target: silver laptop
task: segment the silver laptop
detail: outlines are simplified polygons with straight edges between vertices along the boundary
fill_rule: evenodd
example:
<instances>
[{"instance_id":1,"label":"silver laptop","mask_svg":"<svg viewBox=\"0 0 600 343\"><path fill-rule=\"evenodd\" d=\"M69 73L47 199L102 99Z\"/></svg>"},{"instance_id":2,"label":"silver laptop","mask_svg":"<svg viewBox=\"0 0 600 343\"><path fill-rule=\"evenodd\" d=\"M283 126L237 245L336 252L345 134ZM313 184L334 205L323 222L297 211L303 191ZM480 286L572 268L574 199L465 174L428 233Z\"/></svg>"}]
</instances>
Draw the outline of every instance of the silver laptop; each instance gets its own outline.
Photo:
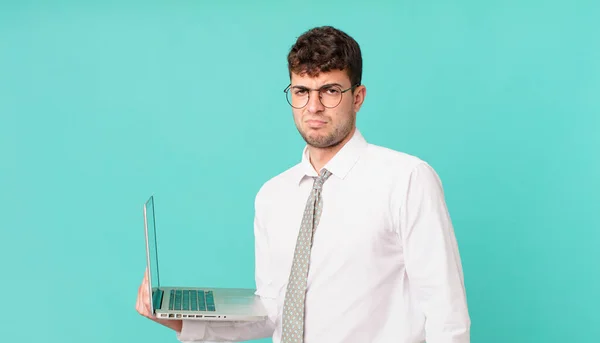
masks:
<instances>
[{"instance_id":1,"label":"silver laptop","mask_svg":"<svg viewBox=\"0 0 600 343\"><path fill-rule=\"evenodd\" d=\"M161 319L227 321L257 321L263 319L268 315L254 289L235 288L185 287L165 287L160 285L159 273L154 204L154 196L151 196L144 205L144 221L148 270L149 292L152 296L150 300L152 309L156 316Z\"/></svg>"}]
</instances>

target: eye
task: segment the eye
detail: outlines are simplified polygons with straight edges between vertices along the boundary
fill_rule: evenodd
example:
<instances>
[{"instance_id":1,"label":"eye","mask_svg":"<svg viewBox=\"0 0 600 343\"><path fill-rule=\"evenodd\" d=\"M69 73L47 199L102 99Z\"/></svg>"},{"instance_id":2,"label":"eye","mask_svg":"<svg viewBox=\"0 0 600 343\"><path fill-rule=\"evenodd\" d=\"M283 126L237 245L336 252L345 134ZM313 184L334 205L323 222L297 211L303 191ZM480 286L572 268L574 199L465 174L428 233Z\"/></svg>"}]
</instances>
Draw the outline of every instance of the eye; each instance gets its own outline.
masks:
<instances>
[{"instance_id":1,"label":"eye","mask_svg":"<svg viewBox=\"0 0 600 343\"><path fill-rule=\"evenodd\" d=\"M306 95L307 91L306 89L296 88L293 91L294 95L296 95L301 96Z\"/></svg>"},{"instance_id":2,"label":"eye","mask_svg":"<svg viewBox=\"0 0 600 343\"><path fill-rule=\"evenodd\" d=\"M324 93L328 95L337 95L341 93L341 91L335 87L331 87L323 90Z\"/></svg>"}]
</instances>

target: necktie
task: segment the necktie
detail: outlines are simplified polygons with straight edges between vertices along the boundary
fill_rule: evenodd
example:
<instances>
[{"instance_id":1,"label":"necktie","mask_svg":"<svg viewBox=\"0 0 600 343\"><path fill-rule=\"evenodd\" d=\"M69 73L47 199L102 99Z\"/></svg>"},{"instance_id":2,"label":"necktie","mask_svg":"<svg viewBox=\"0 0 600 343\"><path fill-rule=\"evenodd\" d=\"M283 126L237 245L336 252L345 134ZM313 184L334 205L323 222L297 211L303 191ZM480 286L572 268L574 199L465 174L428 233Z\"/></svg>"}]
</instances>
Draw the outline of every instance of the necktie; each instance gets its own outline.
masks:
<instances>
[{"instance_id":1,"label":"necktie","mask_svg":"<svg viewBox=\"0 0 600 343\"><path fill-rule=\"evenodd\" d=\"M319 221L322 210L322 201L321 192L324 182L331 176L331 172L323 168L319 177L314 180L313 188L307 201L304 213L296 244L292 266L290 274L284 302L282 330L282 343L294 343L303 342L304 330L304 306L311 248L313 235Z\"/></svg>"}]
</instances>

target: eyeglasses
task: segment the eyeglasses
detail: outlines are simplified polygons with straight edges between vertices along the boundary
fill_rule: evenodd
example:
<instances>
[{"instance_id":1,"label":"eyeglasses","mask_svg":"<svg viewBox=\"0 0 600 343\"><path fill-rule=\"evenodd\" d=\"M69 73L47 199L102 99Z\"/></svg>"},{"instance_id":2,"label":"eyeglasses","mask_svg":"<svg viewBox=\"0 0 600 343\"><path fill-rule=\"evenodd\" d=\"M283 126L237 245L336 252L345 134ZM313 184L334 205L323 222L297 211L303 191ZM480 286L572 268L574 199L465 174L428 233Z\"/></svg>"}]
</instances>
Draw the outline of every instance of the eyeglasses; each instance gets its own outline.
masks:
<instances>
[{"instance_id":1,"label":"eyeglasses","mask_svg":"<svg viewBox=\"0 0 600 343\"><path fill-rule=\"evenodd\" d=\"M305 107L309 101L311 91L318 91L319 95L319 99L322 105L327 108L333 108L337 106L341 103L343 93L353 89L359 86L359 82L349 88L343 89L337 85L325 85L318 89L312 89L301 86L294 86L288 85L284 91L287 101L292 107L297 109Z\"/></svg>"}]
</instances>

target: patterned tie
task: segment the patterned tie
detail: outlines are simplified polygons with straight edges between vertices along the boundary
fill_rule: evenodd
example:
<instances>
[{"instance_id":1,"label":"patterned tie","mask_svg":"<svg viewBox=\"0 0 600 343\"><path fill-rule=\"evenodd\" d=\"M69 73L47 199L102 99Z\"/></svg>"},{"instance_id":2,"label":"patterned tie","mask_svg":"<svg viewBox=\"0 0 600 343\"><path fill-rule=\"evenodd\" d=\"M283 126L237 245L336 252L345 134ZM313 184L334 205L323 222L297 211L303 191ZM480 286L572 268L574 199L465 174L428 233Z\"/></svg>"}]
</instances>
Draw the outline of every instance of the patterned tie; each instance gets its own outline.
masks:
<instances>
[{"instance_id":1,"label":"patterned tie","mask_svg":"<svg viewBox=\"0 0 600 343\"><path fill-rule=\"evenodd\" d=\"M324 182L331 176L331 172L323 168L318 178L315 178L312 191L307 202L298 236L294 254L293 262L284 302L282 331L282 343L294 343L303 342L304 334L304 307L310 256L313 234L318 224L322 210L322 203L321 192Z\"/></svg>"}]
</instances>

